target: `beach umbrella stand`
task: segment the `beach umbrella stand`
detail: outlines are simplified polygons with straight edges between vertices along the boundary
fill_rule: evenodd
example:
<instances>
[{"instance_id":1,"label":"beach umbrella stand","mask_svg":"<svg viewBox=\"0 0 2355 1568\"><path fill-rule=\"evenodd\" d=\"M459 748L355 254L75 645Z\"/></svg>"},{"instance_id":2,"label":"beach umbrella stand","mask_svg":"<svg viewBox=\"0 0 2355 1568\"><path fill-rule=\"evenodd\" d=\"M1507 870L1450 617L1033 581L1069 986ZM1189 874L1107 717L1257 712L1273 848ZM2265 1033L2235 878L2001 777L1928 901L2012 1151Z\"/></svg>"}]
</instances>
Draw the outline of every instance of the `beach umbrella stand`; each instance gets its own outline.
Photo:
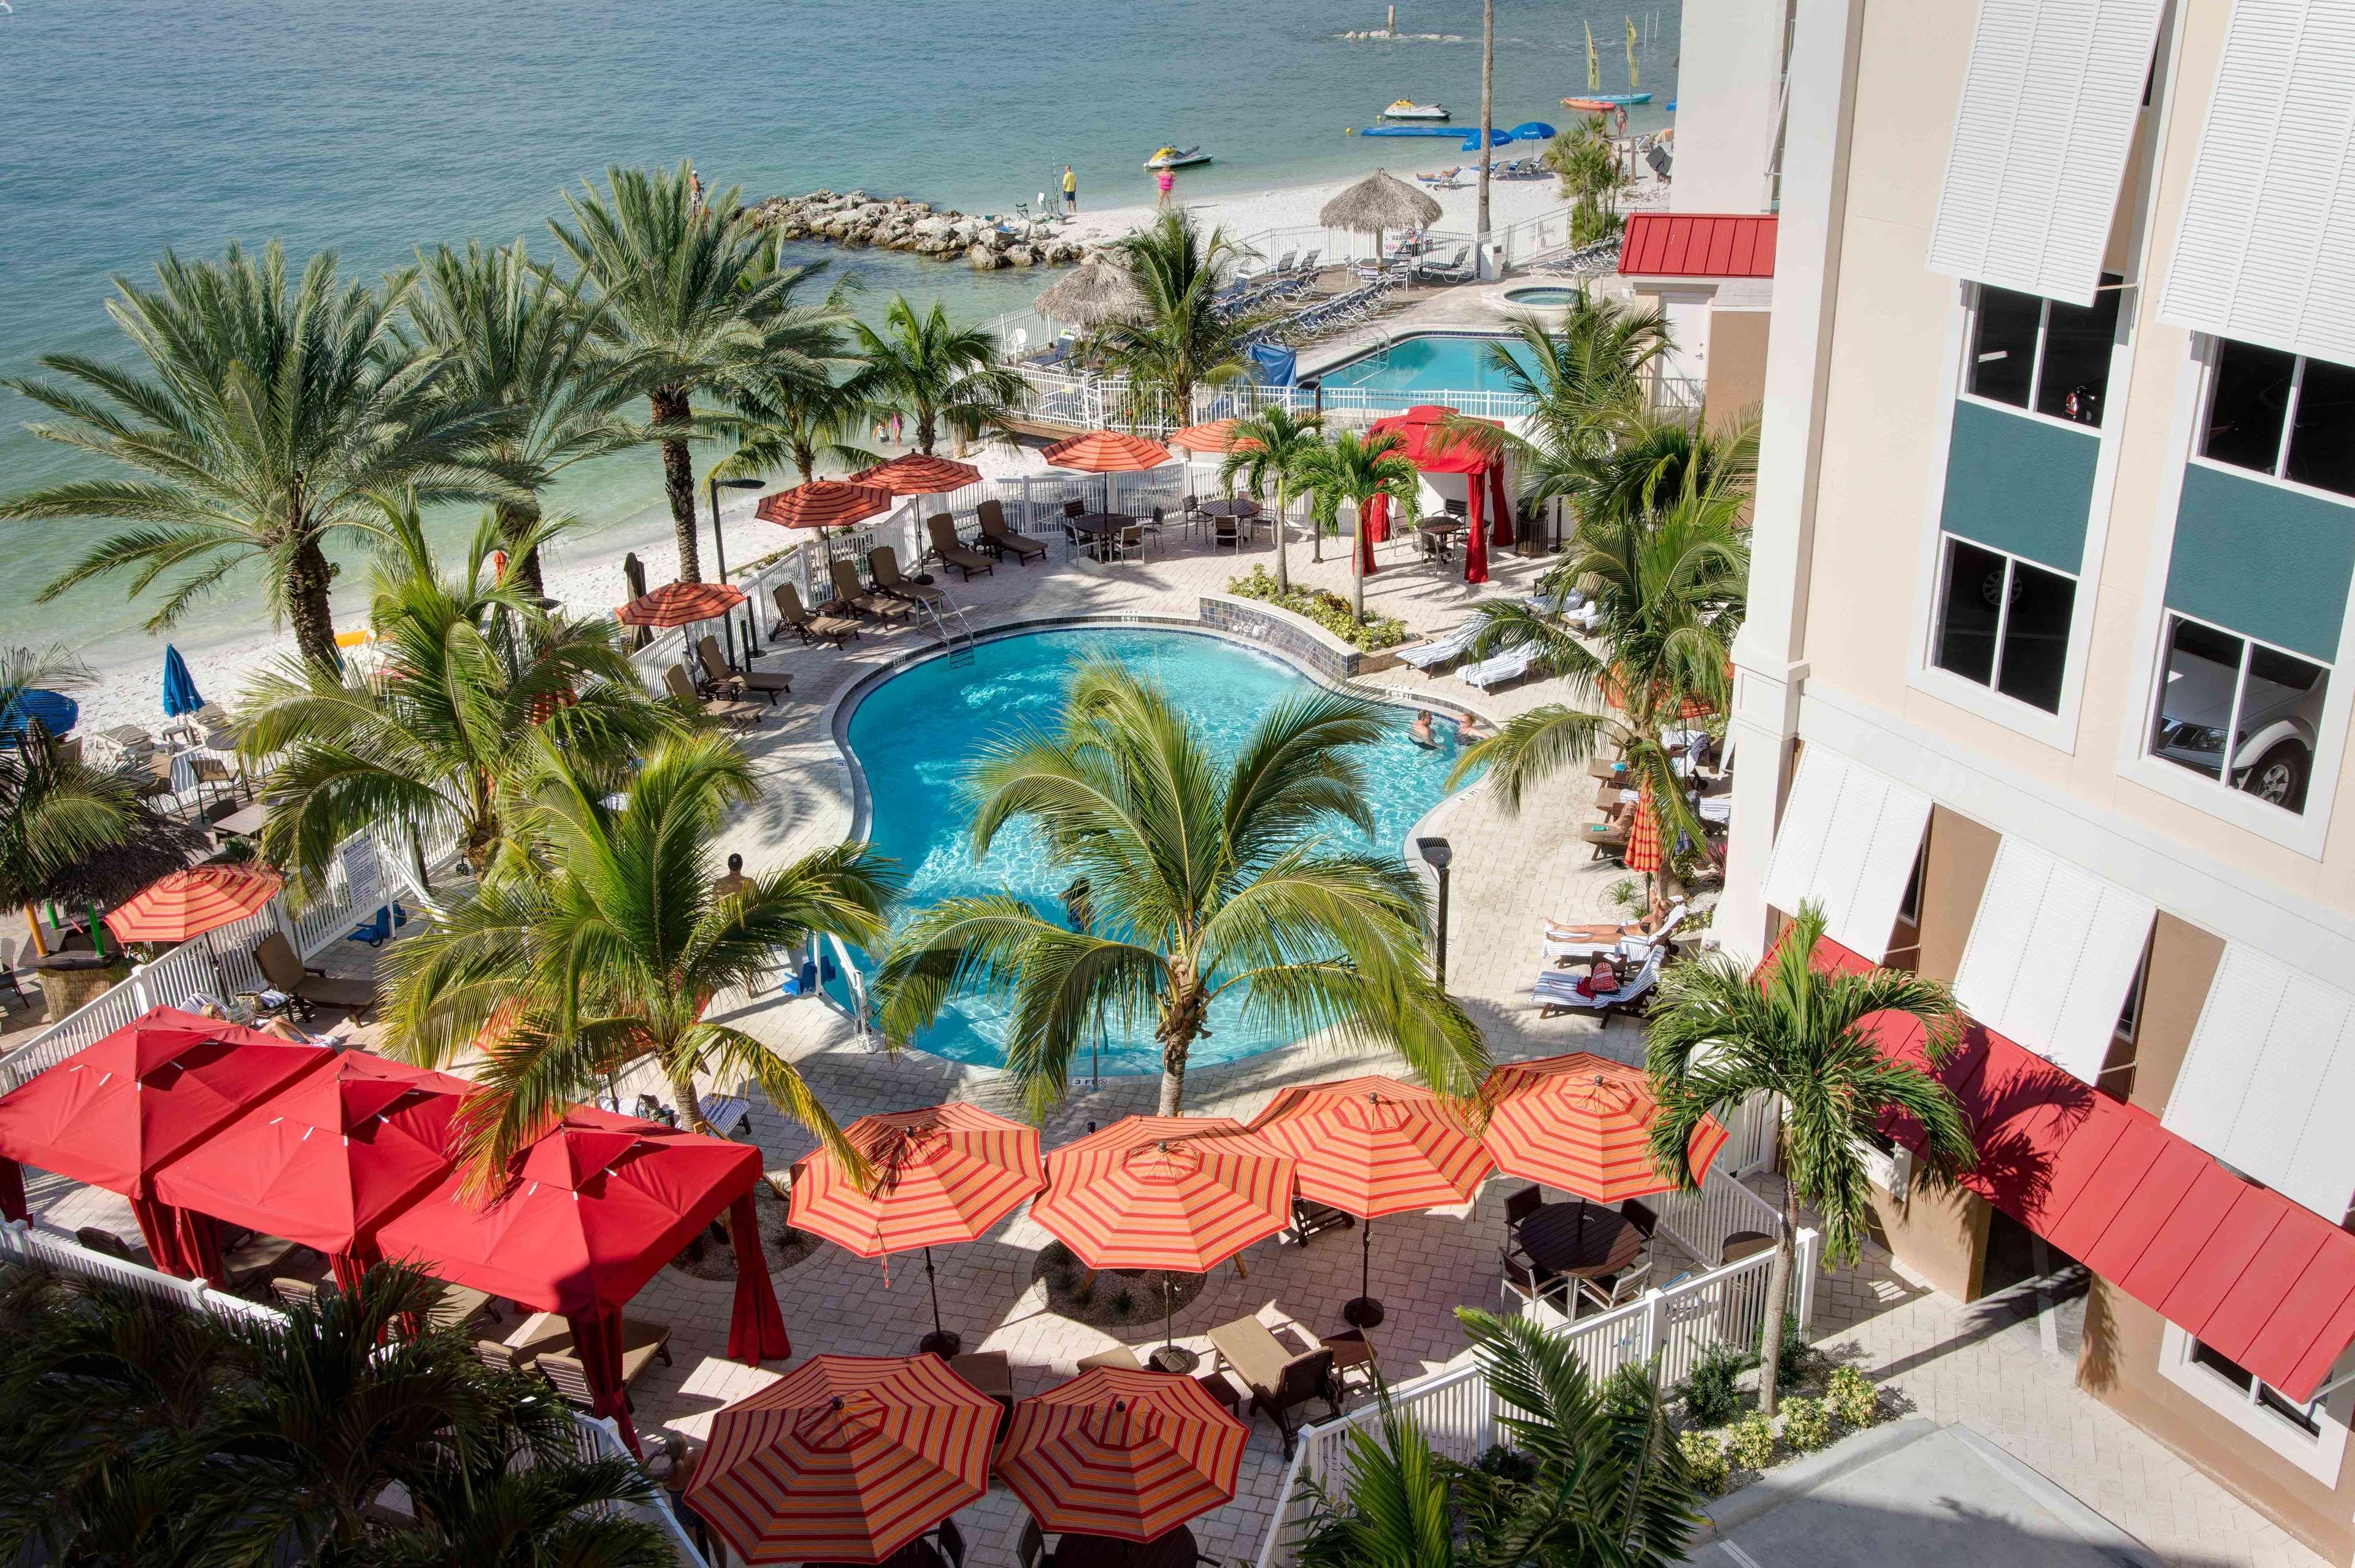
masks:
<instances>
[{"instance_id":1,"label":"beach umbrella stand","mask_svg":"<svg viewBox=\"0 0 2355 1568\"><path fill-rule=\"evenodd\" d=\"M1359 1221L1361 1242L1361 1288L1359 1296L1346 1303L1342 1310L1343 1319L1354 1328L1369 1329L1378 1327L1385 1320L1386 1313L1382 1302L1370 1295L1370 1242L1372 1220Z\"/></svg>"},{"instance_id":2,"label":"beach umbrella stand","mask_svg":"<svg viewBox=\"0 0 2355 1568\"><path fill-rule=\"evenodd\" d=\"M934 1328L920 1341L920 1351L947 1359L960 1353L962 1346L961 1335L944 1328L941 1316L937 1281L932 1248L926 1245L922 1250L924 1267L929 1287Z\"/></svg>"}]
</instances>

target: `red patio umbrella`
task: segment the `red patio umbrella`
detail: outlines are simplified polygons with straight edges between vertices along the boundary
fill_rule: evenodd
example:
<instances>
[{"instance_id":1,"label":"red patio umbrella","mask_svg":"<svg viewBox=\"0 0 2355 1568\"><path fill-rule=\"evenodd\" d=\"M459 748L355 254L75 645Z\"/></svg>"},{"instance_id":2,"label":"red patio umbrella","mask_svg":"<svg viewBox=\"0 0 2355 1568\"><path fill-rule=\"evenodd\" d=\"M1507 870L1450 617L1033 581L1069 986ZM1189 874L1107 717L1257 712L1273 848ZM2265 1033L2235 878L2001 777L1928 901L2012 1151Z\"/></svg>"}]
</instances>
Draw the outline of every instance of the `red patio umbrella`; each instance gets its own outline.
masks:
<instances>
[{"instance_id":1,"label":"red patio umbrella","mask_svg":"<svg viewBox=\"0 0 2355 1568\"><path fill-rule=\"evenodd\" d=\"M673 628L719 618L746 602L746 594L730 584L673 581L614 610L615 618L624 624L658 628Z\"/></svg>"},{"instance_id":2,"label":"red patio umbrella","mask_svg":"<svg viewBox=\"0 0 2355 1568\"><path fill-rule=\"evenodd\" d=\"M954 1355L961 1341L942 1327L932 1247L975 1242L1044 1184L1038 1131L964 1103L859 1118L843 1131L871 1168L873 1182L863 1191L829 1150L820 1149L794 1166L790 1212L792 1223L868 1258L921 1247L932 1292L934 1330L922 1347L930 1353Z\"/></svg>"},{"instance_id":3,"label":"red patio umbrella","mask_svg":"<svg viewBox=\"0 0 2355 1568\"><path fill-rule=\"evenodd\" d=\"M1145 471L1173 461L1173 455L1164 444L1144 437L1114 431L1096 431L1050 445L1042 452L1043 460L1052 466L1084 472L1105 474Z\"/></svg>"},{"instance_id":4,"label":"red patio umbrella","mask_svg":"<svg viewBox=\"0 0 2355 1568\"><path fill-rule=\"evenodd\" d=\"M338 1284L350 1290L377 1258L375 1229L447 1178L455 1160L451 1122L470 1084L464 1079L394 1062L361 1051L336 1053L328 1071L312 1074L245 1111L196 1149L159 1170L154 1185L157 1196L187 1216L227 1221L310 1246L328 1255ZM181 1243L191 1264L218 1255L209 1225L182 1223Z\"/></svg>"},{"instance_id":5,"label":"red patio umbrella","mask_svg":"<svg viewBox=\"0 0 2355 1568\"><path fill-rule=\"evenodd\" d=\"M12 1220L27 1217L20 1166L28 1165L128 1197L156 1267L190 1276L178 1247L176 1216L154 1192L154 1178L165 1165L201 1144L249 1107L334 1061L336 1053L171 1008L157 1008L41 1072L0 1100L0 1211Z\"/></svg>"},{"instance_id":6,"label":"red patio umbrella","mask_svg":"<svg viewBox=\"0 0 2355 1568\"><path fill-rule=\"evenodd\" d=\"M853 485L882 489L896 496L944 495L978 482L983 476L980 470L972 464L919 453L910 453L851 475Z\"/></svg>"},{"instance_id":7,"label":"red patio umbrella","mask_svg":"<svg viewBox=\"0 0 2355 1568\"><path fill-rule=\"evenodd\" d=\"M216 981L218 999L226 1005L229 989L209 933L252 916L265 908L282 884L275 874L257 868L215 864L187 868L165 875L105 916L106 928L121 941L177 944L202 936Z\"/></svg>"},{"instance_id":8,"label":"red patio umbrella","mask_svg":"<svg viewBox=\"0 0 2355 1568\"><path fill-rule=\"evenodd\" d=\"M823 479L762 496L755 508L755 517L790 528L819 530L830 560L832 556L831 529L854 526L890 509L894 500L893 490L884 485Z\"/></svg>"},{"instance_id":9,"label":"red patio umbrella","mask_svg":"<svg viewBox=\"0 0 2355 1568\"><path fill-rule=\"evenodd\" d=\"M1192 1379L1124 1369L1096 1367L1016 1407L997 1464L998 1475L1045 1529L1147 1542L1233 1498L1249 1430Z\"/></svg>"},{"instance_id":10,"label":"red patio umbrella","mask_svg":"<svg viewBox=\"0 0 2355 1568\"><path fill-rule=\"evenodd\" d=\"M1235 446L1234 433L1242 421L1231 417L1189 425L1178 430L1170 437L1167 443L1199 454L1220 456L1227 455Z\"/></svg>"},{"instance_id":11,"label":"red patio umbrella","mask_svg":"<svg viewBox=\"0 0 2355 1568\"><path fill-rule=\"evenodd\" d=\"M820 1354L754 1393L715 1413L705 1451L684 1498L748 1563L813 1562L880 1563L938 1521L983 1496L1001 1407L931 1355L890 1359Z\"/></svg>"},{"instance_id":12,"label":"red patio umbrella","mask_svg":"<svg viewBox=\"0 0 2355 1568\"><path fill-rule=\"evenodd\" d=\"M1587 1051L1502 1065L1494 1069L1481 1090L1490 1115L1482 1139L1505 1173L1566 1189L1605 1204L1670 1190L1676 1184L1654 1167L1646 1145L1657 1105L1644 1071ZM1730 1135L1711 1117L1696 1129L1687 1147L1693 1173L1700 1179Z\"/></svg>"},{"instance_id":13,"label":"red patio umbrella","mask_svg":"<svg viewBox=\"0 0 2355 1568\"><path fill-rule=\"evenodd\" d=\"M1472 1199L1496 1165L1492 1157L1448 1105L1427 1089L1382 1076L1362 1076L1330 1083L1296 1086L1279 1093L1252 1123L1252 1130L1295 1158L1297 1186L1303 1197L1340 1209L1361 1220L1361 1295L1344 1307L1345 1319L1362 1328L1382 1322L1382 1305L1369 1296L1370 1221L1385 1215L1461 1204Z\"/></svg>"}]
</instances>

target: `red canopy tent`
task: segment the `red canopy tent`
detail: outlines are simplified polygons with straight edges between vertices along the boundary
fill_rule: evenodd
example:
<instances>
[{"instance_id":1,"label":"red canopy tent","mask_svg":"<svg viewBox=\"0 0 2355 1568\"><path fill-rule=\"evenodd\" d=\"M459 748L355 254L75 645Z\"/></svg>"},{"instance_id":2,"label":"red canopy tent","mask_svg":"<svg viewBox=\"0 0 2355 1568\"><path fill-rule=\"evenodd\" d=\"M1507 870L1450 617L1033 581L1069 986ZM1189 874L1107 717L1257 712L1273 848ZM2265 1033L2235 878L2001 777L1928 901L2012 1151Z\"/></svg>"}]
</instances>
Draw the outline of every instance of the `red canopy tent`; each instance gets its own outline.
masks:
<instances>
[{"instance_id":1,"label":"red canopy tent","mask_svg":"<svg viewBox=\"0 0 2355 1568\"><path fill-rule=\"evenodd\" d=\"M1491 534L1484 527L1484 516L1494 516L1493 543L1501 548L1513 542L1512 516L1505 495L1502 456L1492 456L1448 425L1462 417L1456 410L1441 405L1420 405L1372 423L1368 437L1393 434L1401 438L1400 454L1408 458L1421 473L1466 475L1468 482L1465 581L1476 584L1488 581L1487 552ZM1379 496L1370 504L1361 539L1367 553L1366 571L1373 571L1369 546L1387 537L1388 498Z\"/></svg>"},{"instance_id":2,"label":"red canopy tent","mask_svg":"<svg viewBox=\"0 0 2355 1568\"><path fill-rule=\"evenodd\" d=\"M463 1173L456 1173L378 1229L378 1248L387 1259L411 1260L437 1277L567 1317L594 1397L593 1414L616 1417L627 1440L636 1445L621 1379L621 1309L700 1228L729 1209L739 1268L728 1354L747 1363L791 1353L761 1246L751 1192L762 1168L758 1148L587 1107L573 1106L551 1130L514 1159L509 1188L480 1206L461 1195Z\"/></svg>"},{"instance_id":3,"label":"red canopy tent","mask_svg":"<svg viewBox=\"0 0 2355 1568\"><path fill-rule=\"evenodd\" d=\"M351 1289L377 1258L376 1228L449 1177L455 1158L451 1122L469 1084L464 1080L355 1051L337 1054L329 1071L307 1076L238 1116L205 1143L156 1173L156 1196L181 1211L180 1247L192 1266L218 1258L218 1245L205 1219L228 1221L326 1253L339 1285Z\"/></svg>"},{"instance_id":4,"label":"red canopy tent","mask_svg":"<svg viewBox=\"0 0 2355 1568\"><path fill-rule=\"evenodd\" d=\"M128 1197L156 1267L191 1278L195 1271L179 1253L176 1217L154 1189L160 1168L195 1148L255 1104L333 1062L336 1053L171 1008L159 1007L44 1072L0 1099L0 1212L21 1221L27 1211L20 1166L28 1165Z\"/></svg>"}]
</instances>

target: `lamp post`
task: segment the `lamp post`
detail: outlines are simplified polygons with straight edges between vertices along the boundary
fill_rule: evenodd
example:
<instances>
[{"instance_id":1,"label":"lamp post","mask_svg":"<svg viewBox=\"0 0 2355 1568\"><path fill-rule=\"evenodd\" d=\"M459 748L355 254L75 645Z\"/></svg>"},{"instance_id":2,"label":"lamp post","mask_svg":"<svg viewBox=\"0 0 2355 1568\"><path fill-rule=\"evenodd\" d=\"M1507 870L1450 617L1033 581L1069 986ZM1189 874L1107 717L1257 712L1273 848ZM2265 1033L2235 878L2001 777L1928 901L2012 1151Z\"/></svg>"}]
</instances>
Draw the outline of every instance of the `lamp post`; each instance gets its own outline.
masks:
<instances>
[{"instance_id":1,"label":"lamp post","mask_svg":"<svg viewBox=\"0 0 2355 1568\"><path fill-rule=\"evenodd\" d=\"M717 492L722 486L738 489L758 489L762 487L762 481L751 478L721 478L714 475L709 480L715 558L715 581L724 585L727 578L719 504ZM731 668L749 667L752 654L758 645L750 619L752 613L748 603L748 620L745 656L741 667L737 661L732 617L723 615L723 627L726 636L729 663Z\"/></svg>"},{"instance_id":2,"label":"lamp post","mask_svg":"<svg viewBox=\"0 0 2355 1568\"><path fill-rule=\"evenodd\" d=\"M1445 837L1428 837L1416 838L1416 848L1423 859L1435 869L1438 886L1436 913L1436 946L1434 966L1435 982L1444 992L1445 987L1449 878L1449 869L1452 859L1452 847Z\"/></svg>"}]
</instances>

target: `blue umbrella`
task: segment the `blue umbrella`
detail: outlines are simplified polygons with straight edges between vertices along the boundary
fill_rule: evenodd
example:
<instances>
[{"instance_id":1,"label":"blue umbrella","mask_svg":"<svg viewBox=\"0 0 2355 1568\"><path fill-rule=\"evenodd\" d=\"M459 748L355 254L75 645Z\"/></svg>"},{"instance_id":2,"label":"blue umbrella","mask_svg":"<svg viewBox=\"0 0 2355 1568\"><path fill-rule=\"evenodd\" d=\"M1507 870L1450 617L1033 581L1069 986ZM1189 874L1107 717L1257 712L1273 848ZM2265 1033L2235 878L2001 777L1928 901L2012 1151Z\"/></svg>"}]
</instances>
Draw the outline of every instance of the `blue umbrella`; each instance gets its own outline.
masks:
<instances>
[{"instance_id":1,"label":"blue umbrella","mask_svg":"<svg viewBox=\"0 0 2355 1568\"><path fill-rule=\"evenodd\" d=\"M0 735L16 736L24 733L29 720L37 719L53 739L70 731L79 720L79 704L62 693L41 688L25 688L18 691L0 711Z\"/></svg>"},{"instance_id":2,"label":"blue umbrella","mask_svg":"<svg viewBox=\"0 0 2355 1568\"><path fill-rule=\"evenodd\" d=\"M1514 127L1508 135L1515 141L1535 142L1550 141L1557 133L1555 127L1543 122L1529 122Z\"/></svg>"},{"instance_id":3,"label":"blue umbrella","mask_svg":"<svg viewBox=\"0 0 2355 1568\"><path fill-rule=\"evenodd\" d=\"M1478 152L1482 144L1481 133L1476 129L1465 133L1461 144L1461 150L1467 152ZM1488 133L1488 145L1493 147L1508 144L1512 139L1512 133L1502 129L1492 127Z\"/></svg>"},{"instance_id":4,"label":"blue umbrella","mask_svg":"<svg viewBox=\"0 0 2355 1568\"><path fill-rule=\"evenodd\" d=\"M163 706L167 716L176 718L195 712L204 705L204 699L196 686L183 656L178 654L176 646L167 645L165 659L163 688Z\"/></svg>"}]
</instances>

